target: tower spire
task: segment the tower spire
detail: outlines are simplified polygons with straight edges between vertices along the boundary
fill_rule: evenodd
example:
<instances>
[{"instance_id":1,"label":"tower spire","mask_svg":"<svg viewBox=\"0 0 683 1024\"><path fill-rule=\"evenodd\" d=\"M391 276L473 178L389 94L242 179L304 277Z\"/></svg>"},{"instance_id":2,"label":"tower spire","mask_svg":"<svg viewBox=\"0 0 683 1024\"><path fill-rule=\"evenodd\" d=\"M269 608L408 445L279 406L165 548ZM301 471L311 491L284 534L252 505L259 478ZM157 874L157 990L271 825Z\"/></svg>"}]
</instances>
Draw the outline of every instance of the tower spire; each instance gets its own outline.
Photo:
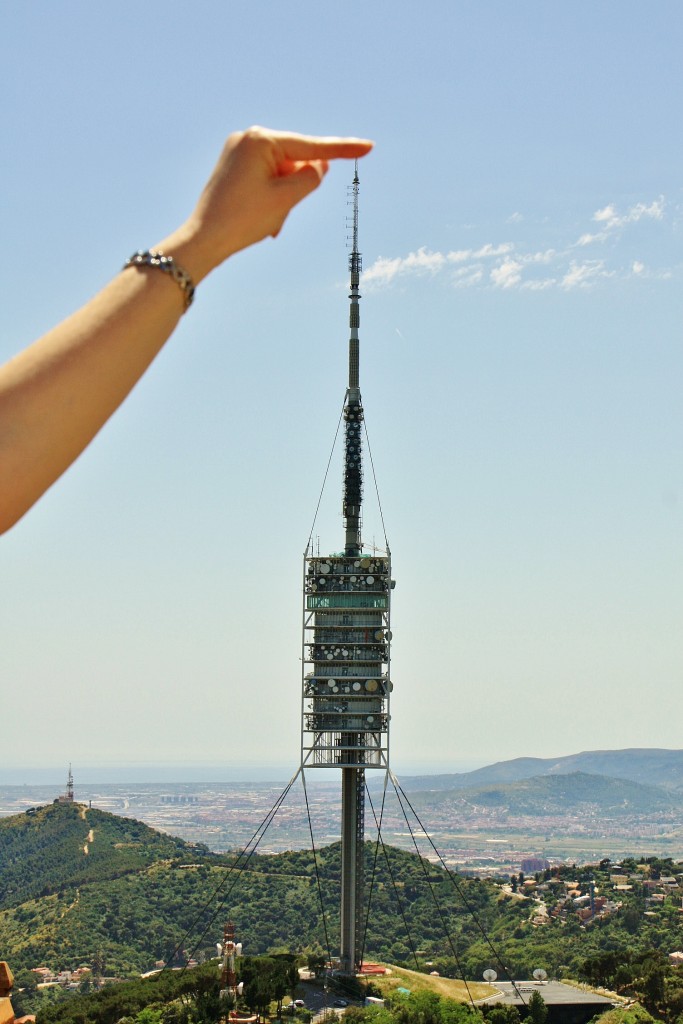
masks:
<instances>
[{"instance_id":1,"label":"tower spire","mask_svg":"<svg viewBox=\"0 0 683 1024\"><path fill-rule=\"evenodd\" d=\"M349 375L347 396L344 410L345 426L345 463L343 501L343 512L346 532L345 551L346 555L359 555L362 549L361 528L362 478L361 423L363 419L363 413L359 382L359 338L360 316L359 302L361 298L359 288L362 258L358 248L358 211L359 187L358 166L356 161L354 178L351 188L353 208L353 228L352 249L349 259L350 283L350 302Z\"/></svg>"},{"instance_id":2,"label":"tower spire","mask_svg":"<svg viewBox=\"0 0 683 1024\"><path fill-rule=\"evenodd\" d=\"M359 333L360 319L359 304L360 296L359 287L360 275L362 268L362 258L358 248L358 212L359 188L358 165L356 160L354 180L351 187L353 208L353 224L352 251L349 257L350 285L350 335L349 358L349 397L356 397L360 401L359 386Z\"/></svg>"}]
</instances>

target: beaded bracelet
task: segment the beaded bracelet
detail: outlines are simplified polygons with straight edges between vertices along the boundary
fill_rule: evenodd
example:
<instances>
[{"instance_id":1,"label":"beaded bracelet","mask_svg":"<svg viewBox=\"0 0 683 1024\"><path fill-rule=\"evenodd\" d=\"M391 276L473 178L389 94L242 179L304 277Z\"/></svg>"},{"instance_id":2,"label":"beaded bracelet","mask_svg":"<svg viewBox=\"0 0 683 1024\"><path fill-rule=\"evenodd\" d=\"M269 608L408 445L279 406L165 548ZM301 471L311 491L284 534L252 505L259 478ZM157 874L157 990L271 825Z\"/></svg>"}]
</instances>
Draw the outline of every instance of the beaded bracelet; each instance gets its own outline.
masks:
<instances>
[{"instance_id":1,"label":"beaded bracelet","mask_svg":"<svg viewBox=\"0 0 683 1024\"><path fill-rule=\"evenodd\" d=\"M156 267L165 273L170 274L172 278L179 286L183 294L185 312L193 302L195 287L189 274L174 261L173 257L164 255L160 250L143 251L139 250L127 260L122 269L134 266L143 266Z\"/></svg>"}]
</instances>

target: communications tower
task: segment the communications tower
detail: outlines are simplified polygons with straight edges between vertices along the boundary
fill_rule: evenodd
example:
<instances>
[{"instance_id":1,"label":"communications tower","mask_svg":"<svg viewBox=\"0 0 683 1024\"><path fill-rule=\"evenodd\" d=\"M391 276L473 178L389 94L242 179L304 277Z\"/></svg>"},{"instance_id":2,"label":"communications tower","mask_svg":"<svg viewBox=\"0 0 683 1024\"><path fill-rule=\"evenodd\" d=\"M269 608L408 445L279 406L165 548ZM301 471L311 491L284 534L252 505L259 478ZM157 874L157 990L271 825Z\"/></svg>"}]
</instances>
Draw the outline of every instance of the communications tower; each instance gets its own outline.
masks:
<instances>
[{"instance_id":1,"label":"communications tower","mask_svg":"<svg viewBox=\"0 0 683 1024\"><path fill-rule=\"evenodd\" d=\"M70 762L68 773L66 791L58 797L55 803L69 803L74 801L74 782L71 763Z\"/></svg>"},{"instance_id":2,"label":"communications tower","mask_svg":"<svg viewBox=\"0 0 683 1024\"><path fill-rule=\"evenodd\" d=\"M352 186L353 218L352 252L349 257L350 285L350 327L348 383L344 404L344 459L342 509L345 529L344 550L325 556L314 553L310 539L304 558L303 606L301 768L342 768L342 850L340 967L343 974L352 975L359 969L363 928L363 864L365 769L389 769L390 675L390 596L392 587L390 553L365 550L361 537L363 486L363 409L359 381L359 287L362 259L358 247L358 207L359 181L357 166Z\"/></svg>"},{"instance_id":3,"label":"communications tower","mask_svg":"<svg viewBox=\"0 0 683 1024\"><path fill-rule=\"evenodd\" d=\"M235 959L242 955L242 943L235 943L235 932L233 922L229 921L224 925L223 944L217 944L218 953L222 956L220 990L220 996L231 996L235 1007L237 1003L237 997L242 994L243 982L237 983Z\"/></svg>"}]
</instances>

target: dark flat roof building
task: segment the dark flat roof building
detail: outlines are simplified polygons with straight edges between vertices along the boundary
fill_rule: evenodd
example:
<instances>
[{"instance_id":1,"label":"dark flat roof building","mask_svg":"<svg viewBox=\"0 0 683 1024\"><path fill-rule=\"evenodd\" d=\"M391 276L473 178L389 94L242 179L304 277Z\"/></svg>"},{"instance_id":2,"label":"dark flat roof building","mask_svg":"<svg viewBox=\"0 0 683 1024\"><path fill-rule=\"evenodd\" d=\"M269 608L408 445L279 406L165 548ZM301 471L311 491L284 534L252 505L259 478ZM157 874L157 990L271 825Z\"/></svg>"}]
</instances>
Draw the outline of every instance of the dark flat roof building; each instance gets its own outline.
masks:
<instances>
[{"instance_id":1,"label":"dark flat roof building","mask_svg":"<svg viewBox=\"0 0 683 1024\"><path fill-rule=\"evenodd\" d=\"M557 981L538 982L534 981L516 981L514 988L511 982L495 981L494 986L500 993L479 1002L490 1004L496 1003L518 1006L524 1019L524 1006L527 1005L533 992L537 992L541 995L549 1010L548 1019L549 1024L584 1024L596 1015L606 1011L615 1005L614 1001L595 992Z\"/></svg>"}]
</instances>

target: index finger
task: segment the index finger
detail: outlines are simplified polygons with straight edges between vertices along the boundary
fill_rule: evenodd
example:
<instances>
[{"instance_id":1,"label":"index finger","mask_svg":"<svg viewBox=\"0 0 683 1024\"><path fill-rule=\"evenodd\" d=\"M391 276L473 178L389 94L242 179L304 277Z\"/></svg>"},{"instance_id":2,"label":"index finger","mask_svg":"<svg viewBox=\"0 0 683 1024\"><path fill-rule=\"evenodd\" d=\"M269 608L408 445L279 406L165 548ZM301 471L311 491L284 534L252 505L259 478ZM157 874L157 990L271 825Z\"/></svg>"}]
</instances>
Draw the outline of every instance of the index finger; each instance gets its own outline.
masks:
<instances>
[{"instance_id":1,"label":"index finger","mask_svg":"<svg viewBox=\"0 0 683 1024\"><path fill-rule=\"evenodd\" d=\"M312 160L361 157L366 154L372 149L374 144L371 140L354 137L345 137L327 136L321 137L259 129L270 136L281 149L285 159L298 160Z\"/></svg>"}]
</instances>

